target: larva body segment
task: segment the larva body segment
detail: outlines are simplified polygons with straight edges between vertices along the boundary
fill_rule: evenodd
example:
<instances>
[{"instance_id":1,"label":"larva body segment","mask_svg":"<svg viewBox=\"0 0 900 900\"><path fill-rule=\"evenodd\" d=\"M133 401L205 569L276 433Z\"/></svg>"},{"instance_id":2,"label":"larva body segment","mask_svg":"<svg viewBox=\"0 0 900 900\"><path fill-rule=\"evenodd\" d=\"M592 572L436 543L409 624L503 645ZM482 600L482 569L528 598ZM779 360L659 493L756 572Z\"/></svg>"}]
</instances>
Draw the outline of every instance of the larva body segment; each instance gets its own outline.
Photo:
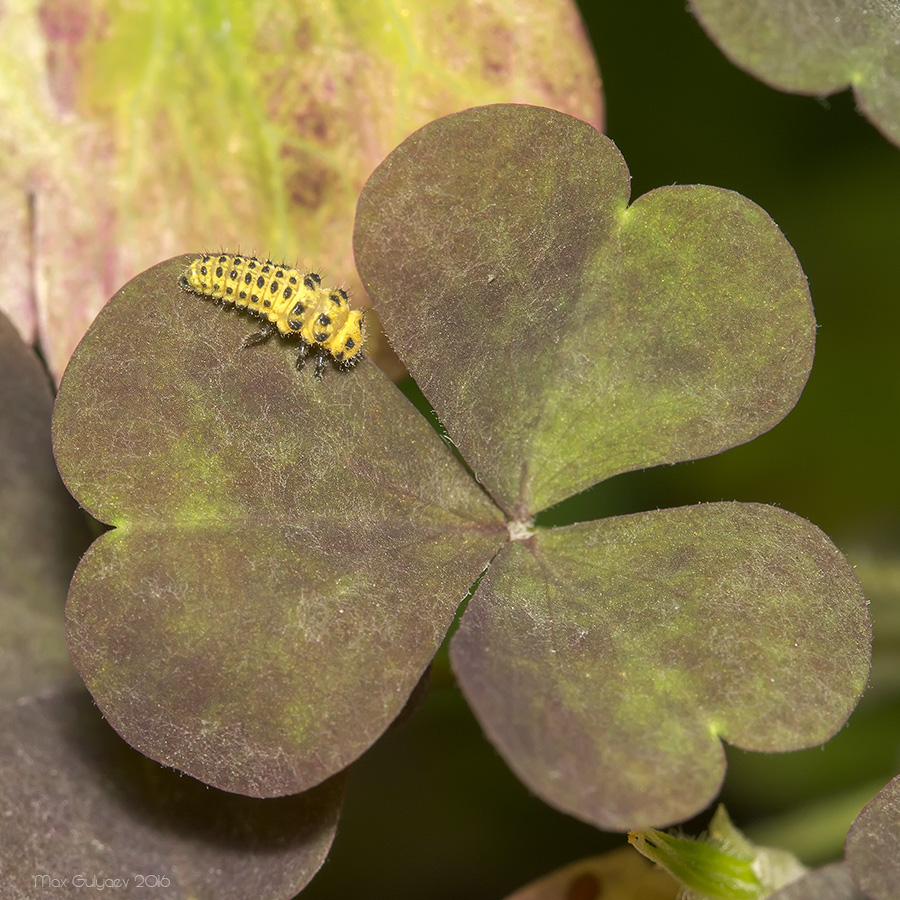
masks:
<instances>
[{"instance_id":1,"label":"larva body segment","mask_svg":"<svg viewBox=\"0 0 900 900\"><path fill-rule=\"evenodd\" d=\"M181 279L181 288L206 298L234 305L266 320L268 324L263 331L247 339L248 344L260 343L276 332L286 337L297 337L303 342L296 366L300 368L310 349L317 346L316 376L322 378L326 352L342 368L348 368L360 358L364 337L363 313L350 309L346 292L341 289L324 289L316 272L303 274L299 270L248 256L223 254L218 256L206 255L193 260Z\"/></svg>"}]
</instances>

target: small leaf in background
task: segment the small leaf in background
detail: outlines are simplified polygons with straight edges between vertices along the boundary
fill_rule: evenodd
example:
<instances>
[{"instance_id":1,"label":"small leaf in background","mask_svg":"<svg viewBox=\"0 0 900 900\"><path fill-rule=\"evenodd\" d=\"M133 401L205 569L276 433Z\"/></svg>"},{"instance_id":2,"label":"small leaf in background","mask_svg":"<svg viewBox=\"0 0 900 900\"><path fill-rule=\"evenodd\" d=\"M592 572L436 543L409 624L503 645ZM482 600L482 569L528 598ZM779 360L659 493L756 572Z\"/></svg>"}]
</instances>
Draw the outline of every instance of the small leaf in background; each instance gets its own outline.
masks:
<instances>
[{"instance_id":1,"label":"small leaf in background","mask_svg":"<svg viewBox=\"0 0 900 900\"><path fill-rule=\"evenodd\" d=\"M623 846L617 850L573 863L537 880L507 896L504 900L676 900L680 885L666 872L657 866L650 865Z\"/></svg>"},{"instance_id":2,"label":"small leaf in background","mask_svg":"<svg viewBox=\"0 0 900 900\"><path fill-rule=\"evenodd\" d=\"M700 839L681 837L656 830L630 832L629 841L640 853L668 870L684 887L683 900L764 900L774 891L800 878L807 871L794 857L782 850L754 846L733 824L723 806L719 806L710 823L708 835Z\"/></svg>"},{"instance_id":3,"label":"small leaf in background","mask_svg":"<svg viewBox=\"0 0 900 900\"><path fill-rule=\"evenodd\" d=\"M300 890L322 865L334 837L343 794L344 776L337 776L305 794L272 800L258 800L218 791L150 761L126 745L103 720L84 688L68 686L0 708L0 812L3 816L3 838L0 849L4 896L22 898L77 894L79 876L101 896L187 898L199 900L245 900L249 897L287 900Z\"/></svg>"},{"instance_id":4,"label":"small leaf in background","mask_svg":"<svg viewBox=\"0 0 900 900\"><path fill-rule=\"evenodd\" d=\"M360 272L394 345L474 473L509 517L512 540L493 561L469 603L450 647L454 672L486 733L524 783L547 801L602 828L623 829L680 822L711 802L725 773L721 738L749 750L789 750L821 743L842 726L867 681L871 632L865 602L851 567L821 532L797 516L754 504L716 504L639 514L557 529L534 528L533 514L619 472L716 453L757 436L786 416L804 387L812 359L815 326L805 278L790 246L767 215L744 197L706 186L663 187L628 204L628 170L613 144L589 126L552 110L503 105L472 109L429 124L400 145L373 174L360 199L354 240Z\"/></svg>"},{"instance_id":5,"label":"small leaf in background","mask_svg":"<svg viewBox=\"0 0 900 900\"><path fill-rule=\"evenodd\" d=\"M259 321L180 290L179 279L191 257L180 257L156 267L124 287L97 319L69 365L57 399L53 428L57 463L70 490L95 517L116 527L94 543L75 572L66 609L68 641L75 665L106 717L128 742L152 758L227 790L260 797L294 793L314 786L359 757L399 714L452 623L456 608L507 534L503 518L438 436L385 376L366 360L347 373L332 368L320 382L309 368L295 370L296 345L279 337L259 346L241 347Z\"/></svg>"},{"instance_id":6,"label":"small leaf in background","mask_svg":"<svg viewBox=\"0 0 900 900\"><path fill-rule=\"evenodd\" d=\"M854 884L847 866L843 863L834 863L808 873L794 882L772 894L770 900L869 900Z\"/></svg>"},{"instance_id":7,"label":"small leaf in background","mask_svg":"<svg viewBox=\"0 0 900 900\"><path fill-rule=\"evenodd\" d=\"M22 696L38 692L73 674L65 641L62 611L71 575L89 540L86 520L65 490L53 461L50 428L53 399L50 382L34 351L23 343L12 324L0 312L0 705L13 702Z\"/></svg>"},{"instance_id":8,"label":"small leaf in background","mask_svg":"<svg viewBox=\"0 0 900 900\"><path fill-rule=\"evenodd\" d=\"M854 880L865 895L873 900L893 900L900 895L900 775L885 786L862 811L851 828L846 843L846 860Z\"/></svg>"},{"instance_id":9,"label":"small leaf in background","mask_svg":"<svg viewBox=\"0 0 900 900\"><path fill-rule=\"evenodd\" d=\"M6 228L0 306L11 311L28 341L38 335L55 379L96 313L119 286L150 265L191 247L250 252L317 269L333 281L357 289L349 239L356 197L370 171L398 141L433 117L476 103L504 100L544 102L599 124L602 116L597 69L575 5L567 0L524 0L513 9L497 0L414 0L399 7L361 2L267 3L262 0L211 0L185 10L180 4L96 1L84 5L55 0L38 4L11 4L0 20L0 113L5 137L0 144L0 208Z\"/></svg>"},{"instance_id":10,"label":"small leaf in background","mask_svg":"<svg viewBox=\"0 0 900 900\"><path fill-rule=\"evenodd\" d=\"M891 0L788 0L691 0L691 8L710 37L734 63L768 84L787 91L823 96L852 86L859 107L882 133L895 144L900 144L900 55L897 48L900 37L900 8Z\"/></svg>"}]
</instances>

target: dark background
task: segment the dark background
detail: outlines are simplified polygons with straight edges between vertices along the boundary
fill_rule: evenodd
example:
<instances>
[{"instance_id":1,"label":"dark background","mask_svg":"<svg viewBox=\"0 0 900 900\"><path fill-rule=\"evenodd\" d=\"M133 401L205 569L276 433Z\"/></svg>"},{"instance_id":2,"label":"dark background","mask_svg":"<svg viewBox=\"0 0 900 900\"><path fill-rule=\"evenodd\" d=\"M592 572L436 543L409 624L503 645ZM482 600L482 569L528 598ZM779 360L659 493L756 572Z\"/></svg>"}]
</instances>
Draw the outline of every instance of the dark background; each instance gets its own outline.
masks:
<instances>
[{"instance_id":1,"label":"dark background","mask_svg":"<svg viewBox=\"0 0 900 900\"><path fill-rule=\"evenodd\" d=\"M651 508L730 499L765 502L796 512L820 526L855 563L900 545L900 480L897 476L900 384L897 339L900 328L900 291L897 286L900 153L857 110L850 91L823 99L779 93L735 68L710 41L680 0L580 3L596 51L607 107L606 133L616 142L632 172L634 198L661 185L705 183L737 191L759 204L772 216L796 251L808 277L819 326L816 362L806 390L792 414L769 434L715 458L620 476L561 507L558 517L574 520ZM548 808L515 779L485 739L454 686L442 652L424 705L409 722L389 733L353 769L344 812L331 856L303 898L498 898L555 867L625 842L622 835L606 835ZM796 847L832 814L847 819L847 793L866 791L900 771L900 717L896 703L883 693L866 699L848 727L825 748L777 757L733 752L724 797L736 821L752 828L792 810L797 816ZM879 606L873 607L877 656L880 638L888 656L890 637L879 632ZM822 863L822 841L806 860Z\"/></svg>"}]
</instances>

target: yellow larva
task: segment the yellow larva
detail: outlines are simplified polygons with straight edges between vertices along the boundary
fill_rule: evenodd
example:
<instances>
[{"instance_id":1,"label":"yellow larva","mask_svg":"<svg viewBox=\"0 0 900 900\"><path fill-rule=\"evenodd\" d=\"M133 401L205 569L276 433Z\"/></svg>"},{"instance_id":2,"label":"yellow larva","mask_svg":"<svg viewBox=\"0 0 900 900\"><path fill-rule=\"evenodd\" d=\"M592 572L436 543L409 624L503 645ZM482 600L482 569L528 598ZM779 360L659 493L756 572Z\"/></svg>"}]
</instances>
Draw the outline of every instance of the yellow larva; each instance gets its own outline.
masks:
<instances>
[{"instance_id":1,"label":"yellow larva","mask_svg":"<svg viewBox=\"0 0 900 900\"><path fill-rule=\"evenodd\" d=\"M312 347L317 347L315 377L322 379L328 354L342 368L347 369L359 360L364 340L364 313L349 309L347 293L341 289L322 289L317 273L302 274L299 270L246 256L223 254L218 256L206 255L193 260L179 282L185 290L216 301L234 305L266 320L262 331L249 336L244 342L245 346L260 343L278 333L286 337L298 337L302 343L296 364L299 370Z\"/></svg>"}]
</instances>

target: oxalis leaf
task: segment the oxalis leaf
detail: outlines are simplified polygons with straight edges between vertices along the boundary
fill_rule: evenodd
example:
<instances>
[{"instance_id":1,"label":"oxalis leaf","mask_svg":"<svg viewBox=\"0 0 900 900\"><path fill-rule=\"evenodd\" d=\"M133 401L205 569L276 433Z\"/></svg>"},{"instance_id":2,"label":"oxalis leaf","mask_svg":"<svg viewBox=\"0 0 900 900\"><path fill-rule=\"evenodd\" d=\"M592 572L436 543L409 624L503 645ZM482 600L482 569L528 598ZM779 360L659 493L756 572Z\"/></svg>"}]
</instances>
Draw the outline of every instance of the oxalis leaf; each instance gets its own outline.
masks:
<instances>
[{"instance_id":1,"label":"oxalis leaf","mask_svg":"<svg viewBox=\"0 0 900 900\"><path fill-rule=\"evenodd\" d=\"M847 866L842 862L828 865L811 872L789 885L772 894L770 900L867 900L867 896L858 890L852 880Z\"/></svg>"},{"instance_id":2,"label":"oxalis leaf","mask_svg":"<svg viewBox=\"0 0 900 900\"><path fill-rule=\"evenodd\" d=\"M88 543L86 521L60 481L51 452L52 393L45 369L0 313L0 564L0 818L3 824L0 846L0 876L3 897L45 896L55 887L99 886L118 897L137 896L150 886L166 897L269 898L292 896L310 879L326 857L337 823L344 779L340 774L304 794L265 801L219 791L155 764L131 749L112 732L74 675L64 639L63 606L72 572Z\"/></svg>"},{"instance_id":3,"label":"oxalis leaf","mask_svg":"<svg viewBox=\"0 0 900 900\"><path fill-rule=\"evenodd\" d=\"M11 322L0 311L0 706L17 701L23 696L40 692L73 675L66 647L62 617L67 587L77 560L90 541L85 521L60 481L51 453L50 422L53 399L49 380L34 351L23 343Z\"/></svg>"},{"instance_id":4,"label":"oxalis leaf","mask_svg":"<svg viewBox=\"0 0 900 900\"><path fill-rule=\"evenodd\" d=\"M503 509L523 519L615 473L714 454L766 432L792 408L805 384L812 361L815 326L805 280L793 251L766 213L740 195L707 186L669 187L652 192L628 206L629 173L613 142L578 120L533 107L496 105L437 120L400 145L371 177L359 203L355 241L357 262L389 336L472 468Z\"/></svg>"},{"instance_id":5,"label":"oxalis leaf","mask_svg":"<svg viewBox=\"0 0 900 900\"><path fill-rule=\"evenodd\" d=\"M897 50L900 27L900 8L895 0L794 0L744 0L740 4L727 0L690 0L690 4L702 26L734 63L772 86L793 92L825 95L852 85L859 107L890 141L900 145L900 55Z\"/></svg>"},{"instance_id":6,"label":"oxalis leaf","mask_svg":"<svg viewBox=\"0 0 900 900\"><path fill-rule=\"evenodd\" d=\"M628 170L613 143L584 123L548 109L498 104L433 121L399 146L373 174L359 201L355 238L358 267L391 340L479 479L510 519L511 538L478 585L450 649L460 683L490 738L525 782L548 802L605 828L639 828L682 820L710 802L724 774L721 737L750 750L787 750L818 744L838 729L854 706L868 674L870 629L865 603L850 566L817 528L789 513L755 504L719 504L641 514L549 531L531 528L533 514L611 475L635 468L711 455L751 439L775 425L796 403L811 366L815 326L803 271L780 231L763 211L740 195L705 186L663 187L628 205Z\"/></svg>"},{"instance_id":7,"label":"oxalis leaf","mask_svg":"<svg viewBox=\"0 0 900 900\"><path fill-rule=\"evenodd\" d=\"M54 414L54 445L58 466L71 492L95 517L115 527L92 546L76 570L67 601L67 636L74 663L107 719L128 742L148 756L219 787L257 797L305 791L344 767L370 745L399 712L440 644L459 603L505 534L502 516L398 390L368 362L320 382L293 367L297 347L281 339L241 350L241 341L258 327L248 316L229 313L177 287L190 258L182 256L156 267L131 282L105 307L73 357L62 382Z\"/></svg>"},{"instance_id":8,"label":"oxalis leaf","mask_svg":"<svg viewBox=\"0 0 900 900\"><path fill-rule=\"evenodd\" d=\"M140 897L152 887L157 897L234 900L250 897L277 900L294 896L312 878L327 856L337 825L345 778L341 773L301 795L263 800L209 789L207 785L155 764L131 749L111 731L82 686L60 686L56 690L0 708L0 808L5 816L0 861L5 897L24 898L70 894L71 888L94 887L93 896Z\"/></svg>"},{"instance_id":9,"label":"oxalis leaf","mask_svg":"<svg viewBox=\"0 0 900 900\"><path fill-rule=\"evenodd\" d=\"M875 900L889 900L900 895L900 775L883 788L860 813L849 832L846 844L846 855L847 863L856 883L866 896Z\"/></svg>"}]
</instances>

